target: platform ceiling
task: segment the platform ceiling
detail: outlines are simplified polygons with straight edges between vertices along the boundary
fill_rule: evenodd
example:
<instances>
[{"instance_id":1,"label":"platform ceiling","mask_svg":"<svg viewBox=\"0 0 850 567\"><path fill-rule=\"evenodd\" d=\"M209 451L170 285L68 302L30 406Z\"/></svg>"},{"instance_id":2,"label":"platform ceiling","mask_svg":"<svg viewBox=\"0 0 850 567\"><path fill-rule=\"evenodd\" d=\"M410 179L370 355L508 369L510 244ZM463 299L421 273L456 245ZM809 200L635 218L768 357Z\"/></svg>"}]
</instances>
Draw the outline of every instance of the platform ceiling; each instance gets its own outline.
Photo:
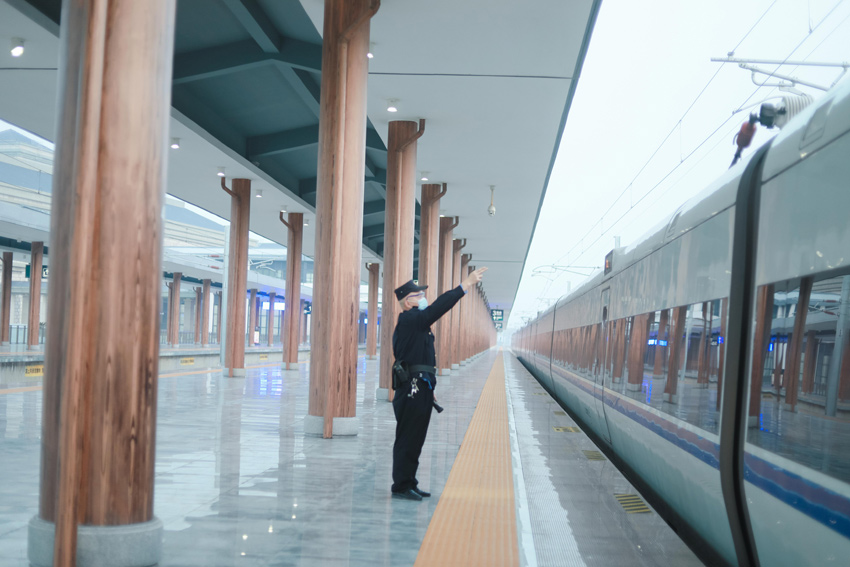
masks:
<instances>
[{"instance_id":1,"label":"platform ceiling","mask_svg":"<svg viewBox=\"0 0 850 567\"><path fill-rule=\"evenodd\" d=\"M426 130L418 145L418 170L428 172L429 182L447 182L448 194L441 202L441 214L461 217L455 236L465 238L475 266L490 266L484 285L491 307L510 310L517 290L536 219L599 6L599 0L537 0L528 3L509 0L384 0L370 27L374 58L370 61L363 245L363 262L379 260L382 252L388 121L427 119ZM181 138L181 149L171 150L167 192L228 219L229 199L219 186L215 168L224 165L228 177L249 177L264 196L252 203L251 230L285 245L286 232L277 218L281 206L306 213L305 254L313 255L319 97L323 0L178 0L170 135ZM8 0L0 5L0 45L8 45L13 36L26 39L26 53L18 60L1 51L0 118L51 140L55 140L59 0ZM490 185L495 185L496 217L489 217ZM387 99L397 99L398 113L387 113Z\"/></svg>"}]
</instances>

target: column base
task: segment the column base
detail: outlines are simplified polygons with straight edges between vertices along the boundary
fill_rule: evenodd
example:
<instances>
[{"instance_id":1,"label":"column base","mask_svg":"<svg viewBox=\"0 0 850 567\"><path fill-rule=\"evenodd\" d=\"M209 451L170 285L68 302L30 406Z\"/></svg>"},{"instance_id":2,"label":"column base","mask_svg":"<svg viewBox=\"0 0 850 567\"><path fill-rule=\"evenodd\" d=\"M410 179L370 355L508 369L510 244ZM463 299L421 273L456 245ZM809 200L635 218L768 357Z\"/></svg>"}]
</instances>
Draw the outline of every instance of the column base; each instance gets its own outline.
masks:
<instances>
[{"instance_id":1,"label":"column base","mask_svg":"<svg viewBox=\"0 0 850 567\"><path fill-rule=\"evenodd\" d=\"M785 411L793 413L797 413L796 404L793 404L785 403L784 406Z\"/></svg>"},{"instance_id":2,"label":"column base","mask_svg":"<svg viewBox=\"0 0 850 567\"><path fill-rule=\"evenodd\" d=\"M118 526L98 526L78 525L76 567L91 567L107 565L114 567L145 567L155 565L160 561L162 553L163 524L157 517L148 522ZM36 516L30 520L28 528L28 560L33 567L52 567L54 546L55 524L43 520Z\"/></svg>"},{"instance_id":3,"label":"column base","mask_svg":"<svg viewBox=\"0 0 850 567\"><path fill-rule=\"evenodd\" d=\"M10 342L8 341L2 341L4 342L0 342L0 346L9 346L10 344Z\"/></svg>"},{"instance_id":4,"label":"column base","mask_svg":"<svg viewBox=\"0 0 850 567\"><path fill-rule=\"evenodd\" d=\"M288 363L282 363L282 369L285 370L298 370L298 363L286 362Z\"/></svg>"},{"instance_id":5,"label":"column base","mask_svg":"<svg viewBox=\"0 0 850 567\"><path fill-rule=\"evenodd\" d=\"M678 394L672 394L664 393L663 398L664 401L669 403L676 404L678 403Z\"/></svg>"},{"instance_id":6,"label":"column base","mask_svg":"<svg viewBox=\"0 0 850 567\"><path fill-rule=\"evenodd\" d=\"M333 437L344 436L357 436L359 428L359 419L356 415L355 417L333 417ZM324 432L324 420L323 416L306 415L304 422L304 431L305 435L322 437Z\"/></svg>"},{"instance_id":7,"label":"column base","mask_svg":"<svg viewBox=\"0 0 850 567\"><path fill-rule=\"evenodd\" d=\"M451 369L448 369L444 368L439 370L439 375L442 376L450 375L451 373Z\"/></svg>"},{"instance_id":8,"label":"column base","mask_svg":"<svg viewBox=\"0 0 850 567\"><path fill-rule=\"evenodd\" d=\"M380 387L376 389L376 398L375 396L376 401L389 401L389 388L380 388Z\"/></svg>"},{"instance_id":9,"label":"column base","mask_svg":"<svg viewBox=\"0 0 850 567\"><path fill-rule=\"evenodd\" d=\"M367 355L367 360L376 360L378 358L377 355Z\"/></svg>"},{"instance_id":10,"label":"column base","mask_svg":"<svg viewBox=\"0 0 850 567\"><path fill-rule=\"evenodd\" d=\"M641 388L642 384L638 384L628 383L626 385L626 390L631 391L637 391L641 390Z\"/></svg>"},{"instance_id":11,"label":"column base","mask_svg":"<svg viewBox=\"0 0 850 567\"><path fill-rule=\"evenodd\" d=\"M246 375L246 369L242 368L224 368L223 373L224 377L234 377L232 378L245 377Z\"/></svg>"},{"instance_id":12,"label":"column base","mask_svg":"<svg viewBox=\"0 0 850 567\"><path fill-rule=\"evenodd\" d=\"M451 367L451 369L456 370L460 368L460 365L456 363L453 363Z\"/></svg>"},{"instance_id":13,"label":"column base","mask_svg":"<svg viewBox=\"0 0 850 567\"><path fill-rule=\"evenodd\" d=\"M707 383L698 383L696 384L696 388L701 389L708 389L709 385L709 383L705 382Z\"/></svg>"},{"instance_id":14,"label":"column base","mask_svg":"<svg viewBox=\"0 0 850 567\"><path fill-rule=\"evenodd\" d=\"M748 427L752 428L755 427L759 427L759 416L748 416L747 423Z\"/></svg>"}]
</instances>

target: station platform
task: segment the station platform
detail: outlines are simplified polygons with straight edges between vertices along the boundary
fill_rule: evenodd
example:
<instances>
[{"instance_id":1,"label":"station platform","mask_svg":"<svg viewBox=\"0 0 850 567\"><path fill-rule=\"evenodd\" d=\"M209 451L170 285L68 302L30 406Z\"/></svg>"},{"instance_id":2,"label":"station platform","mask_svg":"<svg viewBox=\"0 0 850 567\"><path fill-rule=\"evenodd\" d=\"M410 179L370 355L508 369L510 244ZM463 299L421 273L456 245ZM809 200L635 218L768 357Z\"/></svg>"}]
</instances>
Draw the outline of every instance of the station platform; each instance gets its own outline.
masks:
<instances>
[{"instance_id":1,"label":"station platform","mask_svg":"<svg viewBox=\"0 0 850 567\"><path fill-rule=\"evenodd\" d=\"M583 433L508 350L492 349L438 380L437 396L446 411L433 415L418 474L420 487L433 493L421 503L391 498L390 487L395 422L391 403L376 400L378 361L359 357L357 395L358 436L323 439L303 434L308 402L309 353L297 370L282 371L278 364L249 368L245 378L224 378L219 370L162 374L159 381L155 513L165 526L161 566L421 566L522 565L526 566L695 565L702 564ZM42 399L40 389L0 393L0 565L27 565L27 523L37 513Z\"/></svg>"}]
</instances>

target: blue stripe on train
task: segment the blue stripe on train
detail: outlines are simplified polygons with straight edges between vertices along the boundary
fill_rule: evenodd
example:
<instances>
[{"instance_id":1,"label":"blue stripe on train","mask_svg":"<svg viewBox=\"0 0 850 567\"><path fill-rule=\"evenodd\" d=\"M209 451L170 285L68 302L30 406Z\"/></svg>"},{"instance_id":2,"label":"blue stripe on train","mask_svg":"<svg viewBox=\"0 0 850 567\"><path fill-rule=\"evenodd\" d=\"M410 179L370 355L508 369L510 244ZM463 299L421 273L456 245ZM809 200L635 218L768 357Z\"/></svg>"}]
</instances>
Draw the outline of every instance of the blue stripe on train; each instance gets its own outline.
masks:
<instances>
[{"instance_id":1,"label":"blue stripe on train","mask_svg":"<svg viewBox=\"0 0 850 567\"><path fill-rule=\"evenodd\" d=\"M745 479L774 497L831 529L846 537L850 537L850 499L747 452L745 458ZM719 447L716 443L678 426L642 408L630 400L609 396L602 399L604 403L715 469L719 468ZM559 377L564 378L589 395L599 399L591 381L577 376L562 368L553 369Z\"/></svg>"}]
</instances>

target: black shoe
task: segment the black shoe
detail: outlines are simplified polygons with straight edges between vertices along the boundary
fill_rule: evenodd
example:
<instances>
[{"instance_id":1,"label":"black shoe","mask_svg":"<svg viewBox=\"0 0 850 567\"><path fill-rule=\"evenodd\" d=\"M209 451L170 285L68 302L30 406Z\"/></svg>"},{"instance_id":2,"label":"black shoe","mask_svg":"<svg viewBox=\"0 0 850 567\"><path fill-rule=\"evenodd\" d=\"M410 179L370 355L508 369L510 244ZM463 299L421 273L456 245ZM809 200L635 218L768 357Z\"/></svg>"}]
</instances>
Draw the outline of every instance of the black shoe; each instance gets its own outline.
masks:
<instances>
[{"instance_id":1,"label":"black shoe","mask_svg":"<svg viewBox=\"0 0 850 567\"><path fill-rule=\"evenodd\" d=\"M414 489L412 488L405 491L399 492L393 492L392 495L393 498L398 498L416 501L421 501L423 497Z\"/></svg>"},{"instance_id":2,"label":"black shoe","mask_svg":"<svg viewBox=\"0 0 850 567\"><path fill-rule=\"evenodd\" d=\"M414 487L412 490L419 494L422 498L426 498L431 496L431 493L420 490L418 487Z\"/></svg>"}]
</instances>

